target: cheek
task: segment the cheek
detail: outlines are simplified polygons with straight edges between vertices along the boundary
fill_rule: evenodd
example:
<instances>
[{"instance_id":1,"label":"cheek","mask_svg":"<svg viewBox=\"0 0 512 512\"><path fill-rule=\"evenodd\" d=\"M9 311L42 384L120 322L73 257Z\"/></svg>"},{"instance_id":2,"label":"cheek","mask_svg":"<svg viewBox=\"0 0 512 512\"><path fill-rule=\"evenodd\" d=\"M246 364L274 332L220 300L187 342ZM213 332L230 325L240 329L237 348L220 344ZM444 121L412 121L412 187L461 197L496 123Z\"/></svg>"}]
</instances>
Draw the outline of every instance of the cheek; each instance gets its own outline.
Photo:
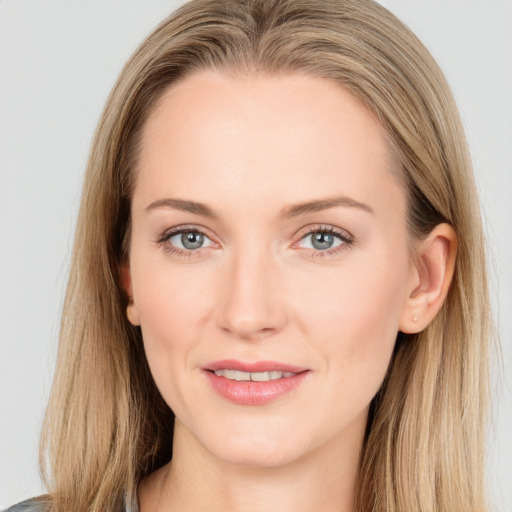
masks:
<instances>
[{"instance_id":1,"label":"cheek","mask_svg":"<svg viewBox=\"0 0 512 512\"><path fill-rule=\"evenodd\" d=\"M135 260L133 267L143 269L139 276L135 271L133 277L134 295L141 322L141 327L146 356L155 381L164 397L168 399L168 390L177 389L176 379L182 371L193 368L189 355L199 341L198 332L202 331L206 322L207 312L213 302L211 296L211 281L205 273L185 267L171 269L168 262L151 261L147 262Z\"/></svg>"},{"instance_id":2,"label":"cheek","mask_svg":"<svg viewBox=\"0 0 512 512\"><path fill-rule=\"evenodd\" d=\"M139 293L135 292L137 299L137 305L141 319L141 323L144 324L160 337L175 330L179 330L184 325L191 325L191 319L196 324L199 318L203 314L207 304L211 302L209 287L210 282L203 273L177 270L170 271L164 267L160 273L157 267L146 273Z\"/></svg>"},{"instance_id":3,"label":"cheek","mask_svg":"<svg viewBox=\"0 0 512 512\"><path fill-rule=\"evenodd\" d=\"M301 298L295 304L296 318L302 329L322 353L325 359L325 364L337 375L337 379L356 388L362 383L366 383L377 390L386 372L395 343L406 285L401 265L391 263L387 265L361 265L334 270L331 274L313 284L313 275L300 282L301 289L297 296Z\"/></svg>"}]
</instances>

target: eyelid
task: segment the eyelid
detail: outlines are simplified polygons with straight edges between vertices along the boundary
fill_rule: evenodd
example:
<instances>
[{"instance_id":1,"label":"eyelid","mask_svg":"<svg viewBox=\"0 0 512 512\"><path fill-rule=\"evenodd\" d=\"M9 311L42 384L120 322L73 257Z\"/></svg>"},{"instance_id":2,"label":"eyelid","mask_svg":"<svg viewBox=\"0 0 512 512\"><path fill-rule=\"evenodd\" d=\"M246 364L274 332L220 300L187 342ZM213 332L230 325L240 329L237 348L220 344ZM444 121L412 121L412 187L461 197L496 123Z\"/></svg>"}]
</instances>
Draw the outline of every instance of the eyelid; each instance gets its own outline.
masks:
<instances>
[{"instance_id":1,"label":"eyelid","mask_svg":"<svg viewBox=\"0 0 512 512\"><path fill-rule=\"evenodd\" d=\"M196 232L201 234L213 241L213 237L210 231L203 227L198 225L192 224L184 224L182 225L174 226L163 231L162 235L159 235L156 241L160 242L164 241L177 234L191 232Z\"/></svg>"},{"instance_id":2,"label":"eyelid","mask_svg":"<svg viewBox=\"0 0 512 512\"><path fill-rule=\"evenodd\" d=\"M348 243L352 243L354 241L354 237L351 233L346 230L332 225L326 224L317 224L315 225L311 225L301 229L297 234L296 237L299 241L305 237L313 233L318 232L328 232L336 235Z\"/></svg>"},{"instance_id":3,"label":"eyelid","mask_svg":"<svg viewBox=\"0 0 512 512\"><path fill-rule=\"evenodd\" d=\"M165 251L182 256L191 257L200 255L206 249L213 247L220 247L220 245L211 234L210 230L194 224L185 224L171 227L167 229L160 235L156 238L155 243L163 247ZM201 247L193 250L177 247L168 243L172 237L186 232L192 232L199 233L210 241L212 244L206 247Z\"/></svg>"},{"instance_id":4,"label":"eyelid","mask_svg":"<svg viewBox=\"0 0 512 512\"><path fill-rule=\"evenodd\" d=\"M322 224L308 226L300 230L296 235L297 241L292 244L292 248L297 249L303 249L316 256L333 256L342 251L352 246L354 242L354 236L346 230L332 225ZM330 233L338 237L342 242L342 243L332 248L321 250L301 247L300 244L305 238L317 232L325 232Z\"/></svg>"}]
</instances>

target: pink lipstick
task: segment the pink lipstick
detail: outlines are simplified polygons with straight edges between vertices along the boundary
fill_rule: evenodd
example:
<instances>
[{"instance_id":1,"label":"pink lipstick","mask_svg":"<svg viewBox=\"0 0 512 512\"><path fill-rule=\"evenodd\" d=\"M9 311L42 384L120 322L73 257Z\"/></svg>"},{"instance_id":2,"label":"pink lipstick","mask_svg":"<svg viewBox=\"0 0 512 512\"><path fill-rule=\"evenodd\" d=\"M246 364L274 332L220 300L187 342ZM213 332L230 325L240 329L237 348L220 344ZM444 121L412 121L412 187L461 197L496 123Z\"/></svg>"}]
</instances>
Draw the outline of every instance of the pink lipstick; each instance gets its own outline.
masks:
<instances>
[{"instance_id":1,"label":"pink lipstick","mask_svg":"<svg viewBox=\"0 0 512 512\"><path fill-rule=\"evenodd\" d=\"M310 372L308 369L274 361L262 361L247 363L234 360L224 360L213 362L204 367L205 373L214 390L227 399L235 403L243 405L262 405L278 398L298 387Z\"/></svg>"}]
</instances>

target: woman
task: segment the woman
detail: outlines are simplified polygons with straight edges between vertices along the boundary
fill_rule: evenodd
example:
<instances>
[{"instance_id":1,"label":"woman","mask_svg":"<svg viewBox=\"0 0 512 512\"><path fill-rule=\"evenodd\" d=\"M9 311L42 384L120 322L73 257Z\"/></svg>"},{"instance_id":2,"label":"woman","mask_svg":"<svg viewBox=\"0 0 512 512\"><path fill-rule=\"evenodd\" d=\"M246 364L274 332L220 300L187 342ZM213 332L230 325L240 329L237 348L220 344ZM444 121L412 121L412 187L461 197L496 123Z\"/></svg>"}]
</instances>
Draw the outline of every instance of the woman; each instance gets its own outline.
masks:
<instances>
[{"instance_id":1,"label":"woman","mask_svg":"<svg viewBox=\"0 0 512 512\"><path fill-rule=\"evenodd\" d=\"M86 176L62 327L57 371L42 438L42 459L49 495L17 507L33 510L194 510L257 510L274 506L286 510L485 511L482 467L487 394L487 346L490 324L481 227L468 155L458 114L442 73L419 41L390 12L370 1L191 1L159 26L128 62L107 103L94 140Z\"/></svg>"}]
</instances>

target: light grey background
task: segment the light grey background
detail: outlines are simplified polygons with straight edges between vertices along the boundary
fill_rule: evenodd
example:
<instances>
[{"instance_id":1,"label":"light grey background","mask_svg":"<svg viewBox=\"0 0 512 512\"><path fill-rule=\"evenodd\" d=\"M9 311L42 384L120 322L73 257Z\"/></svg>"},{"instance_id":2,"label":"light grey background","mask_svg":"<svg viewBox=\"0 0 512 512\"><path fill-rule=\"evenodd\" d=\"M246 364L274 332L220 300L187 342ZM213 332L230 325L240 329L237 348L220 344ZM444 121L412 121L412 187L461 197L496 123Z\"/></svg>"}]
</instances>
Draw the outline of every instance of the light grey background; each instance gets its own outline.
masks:
<instances>
[{"instance_id":1,"label":"light grey background","mask_svg":"<svg viewBox=\"0 0 512 512\"><path fill-rule=\"evenodd\" d=\"M82 176L92 134L104 102L125 60L149 31L181 2L160 0L88 0L0 0L0 508L42 492L37 469L37 445L40 425L52 378L61 308ZM489 441L489 477L493 498L498 510L512 512L512 379L507 375L512 369L512 149L512 0L381 0L384 4L410 25L431 50L447 74L461 108L472 149L490 245L493 298L503 345L504 370L495 363L495 427Z\"/></svg>"}]
</instances>

